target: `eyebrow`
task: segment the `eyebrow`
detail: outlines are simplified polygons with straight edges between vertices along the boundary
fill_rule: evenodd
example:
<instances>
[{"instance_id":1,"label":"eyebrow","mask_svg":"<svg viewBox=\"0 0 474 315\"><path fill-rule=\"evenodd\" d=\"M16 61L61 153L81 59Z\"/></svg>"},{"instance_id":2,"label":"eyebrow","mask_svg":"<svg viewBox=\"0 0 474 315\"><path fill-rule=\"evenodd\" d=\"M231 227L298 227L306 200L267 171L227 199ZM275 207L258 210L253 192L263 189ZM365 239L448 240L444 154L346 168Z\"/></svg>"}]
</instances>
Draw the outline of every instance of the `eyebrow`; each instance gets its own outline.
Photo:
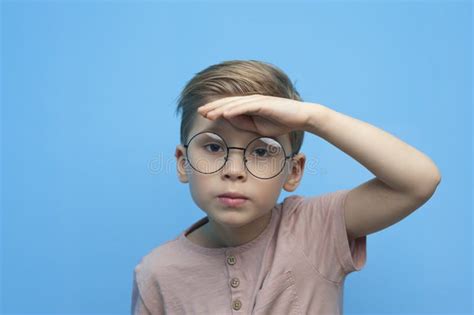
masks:
<instances>
[{"instance_id":1,"label":"eyebrow","mask_svg":"<svg viewBox=\"0 0 474 315\"><path fill-rule=\"evenodd\" d=\"M204 131L218 131L225 132L225 128L221 126L216 125L212 125L212 126L207 127L209 128L204 128L203 132Z\"/></svg>"},{"instance_id":2,"label":"eyebrow","mask_svg":"<svg viewBox=\"0 0 474 315\"><path fill-rule=\"evenodd\" d=\"M220 133L218 134L227 134L226 131L227 128L222 126L216 125L211 125L200 132L204 132L211 131L209 132L215 131ZM264 136L257 133L255 134L251 134L250 138L253 139L257 138L258 137L262 137Z\"/></svg>"},{"instance_id":3,"label":"eyebrow","mask_svg":"<svg viewBox=\"0 0 474 315\"><path fill-rule=\"evenodd\" d=\"M215 131L219 134L217 135L222 135L226 133L225 131L227 128L217 125L212 125L207 128L203 128L205 129L200 132L210 132ZM279 137L274 137L261 135L257 133L258 134L253 134L250 136L248 140L250 141L260 137L267 137L272 138L278 142L283 146L284 146L283 141L282 139L279 139ZM229 140L224 137L224 140Z\"/></svg>"},{"instance_id":4,"label":"eyebrow","mask_svg":"<svg viewBox=\"0 0 474 315\"><path fill-rule=\"evenodd\" d=\"M214 125L210 125L212 126L209 126L200 131L201 132L208 132L217 131L222 132L217 134L222 135L223 132L224 134L226 129L224 126ZM272 138L278 142L284 147L286 147L285 146L282 139L278 139L278 137L270 137L268 138ZM258 137L265 137L265 136L258 134L254 135L253 134L250 140L250 141L257 138Z\"/></svg>"}]
</instances>

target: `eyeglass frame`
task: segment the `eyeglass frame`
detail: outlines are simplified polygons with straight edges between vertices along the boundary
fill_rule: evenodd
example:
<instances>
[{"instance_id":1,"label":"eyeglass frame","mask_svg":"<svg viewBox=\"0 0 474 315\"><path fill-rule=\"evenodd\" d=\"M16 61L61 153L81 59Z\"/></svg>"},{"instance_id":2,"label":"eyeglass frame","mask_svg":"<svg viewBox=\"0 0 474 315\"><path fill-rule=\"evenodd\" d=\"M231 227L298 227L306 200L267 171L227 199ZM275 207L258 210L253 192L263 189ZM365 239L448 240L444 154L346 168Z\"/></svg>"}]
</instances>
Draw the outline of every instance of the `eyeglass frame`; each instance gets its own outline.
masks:
<instances>
[{"instance_id":1,"label":"eyeglass frame","mask_svg":"<svg viewBox=\"0 0 474 315\"><path fill-rule=\"evenodd\" d=\"M189 145L194 138L199 135L205 133L211 133L218 136L224 143L227 150L224 164L220 168L213 172L209 173L205 173L198 170L190 163L189 164L193 169L200 173L205 174L212 174L217 172L221 170L226 164L228 160L229 156L229 150L234 149L243 150L243 159L246 170L255 177L261 179L271 179L279 175L285 167L287 159L295 157L294 156L298 154L293 151L290 155L286 156L286 152L283 145L279 141L273 137L269 136L260 136L253 139L247 144L245 148L239 147L228 147L227 143L223 137L216 133L211 131L201 131L190 138L187 143L183 145L186 149L186 159L189 163L188 153L188 149ZM251 143L260 138L269 138L277 142L281 147L283 151L285 157L283 166L277 174L271 177L265 178L257 176L250 171L247 166L247 159L245 158L245 154L248 147Z\"/></svg>"}]
</instances>

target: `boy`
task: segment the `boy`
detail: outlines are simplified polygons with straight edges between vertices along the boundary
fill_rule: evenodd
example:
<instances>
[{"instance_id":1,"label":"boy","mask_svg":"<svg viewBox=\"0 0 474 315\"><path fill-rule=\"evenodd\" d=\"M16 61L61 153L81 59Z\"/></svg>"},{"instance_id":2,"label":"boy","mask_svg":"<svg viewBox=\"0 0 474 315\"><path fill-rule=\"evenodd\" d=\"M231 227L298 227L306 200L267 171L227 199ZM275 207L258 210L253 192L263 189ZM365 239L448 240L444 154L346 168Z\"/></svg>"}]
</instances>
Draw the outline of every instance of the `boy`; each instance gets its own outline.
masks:
<instances>
[{"instance_id":1,"label":"boy","mask_svg":"<svg viewBox=\"0 0 474 315\"><path fill-rule=\"evenodd\" d=\"M342 314L344 279L350 272L362 270L366 261L366 236L396 223L418 208L432 196L441 178L438 168L426 155L382 130L319 104L303 102L287 76L278 67L259 61L232 60L211 66L198 73L185 85L177 109L182 111L181 142L176 149L178 180L188 183L193 200L207 215L183 231L176 237L148 253L135 268L133 280L132 314ZM276 203L282 188L291 193L297 188L302 178L306 157L300 151L305 131L323 138L354 158L377 176L350 190L342 190L311 197L292 195L280 203Z\"/></svg>"}]
</instances>

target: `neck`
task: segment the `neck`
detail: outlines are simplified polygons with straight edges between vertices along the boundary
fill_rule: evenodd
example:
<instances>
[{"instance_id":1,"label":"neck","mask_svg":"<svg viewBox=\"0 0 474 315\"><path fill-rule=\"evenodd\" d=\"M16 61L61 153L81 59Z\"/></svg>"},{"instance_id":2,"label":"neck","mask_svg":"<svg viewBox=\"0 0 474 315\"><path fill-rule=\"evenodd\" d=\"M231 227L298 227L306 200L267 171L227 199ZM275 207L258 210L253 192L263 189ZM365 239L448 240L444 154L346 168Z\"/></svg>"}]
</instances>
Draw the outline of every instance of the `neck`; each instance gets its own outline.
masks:
<instances>
[{"instance_id":1,"label":"neck","mask_svg":"<svg viewBox=\"0 0 474 315\"><path fill-rule=\"evenodd\" d=\"M208 242L210 247L220 248L221 247L236 247L247 243L258 237L264 230L270 222L272 214L272 211L270 211L259 218L248 224L237 228L222 226L217 222L208 217L209 221L203 227L203 233Z\"/></svg>"}]
</instances>

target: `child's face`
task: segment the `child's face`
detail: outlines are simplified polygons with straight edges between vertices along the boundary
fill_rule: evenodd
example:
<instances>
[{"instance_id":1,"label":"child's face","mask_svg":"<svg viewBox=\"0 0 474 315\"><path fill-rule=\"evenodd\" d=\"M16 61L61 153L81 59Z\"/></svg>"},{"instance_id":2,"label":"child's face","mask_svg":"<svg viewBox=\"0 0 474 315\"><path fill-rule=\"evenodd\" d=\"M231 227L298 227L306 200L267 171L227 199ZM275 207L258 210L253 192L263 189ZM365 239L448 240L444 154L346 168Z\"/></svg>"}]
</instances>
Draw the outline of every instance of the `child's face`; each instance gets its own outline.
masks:
<instances>
[{"instance_id":1,"label":"child's face","mask_svg":"<svg viewBox=\"0 0 474 315\"><path fill-rule=\"evenodd\" d=\"M195 203L212 219L226 226L238 227L248 224L269 212L276 203L282 188L288 191L295 191L302 177L305 159L305 155L301 153L292 158L287 160L285 166L279 175L269 179L258 178L249 173L244 164L242 150L229 150L228 162L219 171L209 174L200 173L193 169L185 160L186 149L181 144L176 147L177 169L179 178L181 182L190 184L190 192ZM216 133L223 138L229 147L238 147L245 148L250 141L262 135L236 128L226 120L222 118L212 121L198 115L189 134L188 139L200 132L209 131ZM245 195L248 199L242 205L231 207L223 204L217 196L230 191ZM276 138L286 152L291 152L291 146L288 133Z\"/></svg>"}]
</instances>

